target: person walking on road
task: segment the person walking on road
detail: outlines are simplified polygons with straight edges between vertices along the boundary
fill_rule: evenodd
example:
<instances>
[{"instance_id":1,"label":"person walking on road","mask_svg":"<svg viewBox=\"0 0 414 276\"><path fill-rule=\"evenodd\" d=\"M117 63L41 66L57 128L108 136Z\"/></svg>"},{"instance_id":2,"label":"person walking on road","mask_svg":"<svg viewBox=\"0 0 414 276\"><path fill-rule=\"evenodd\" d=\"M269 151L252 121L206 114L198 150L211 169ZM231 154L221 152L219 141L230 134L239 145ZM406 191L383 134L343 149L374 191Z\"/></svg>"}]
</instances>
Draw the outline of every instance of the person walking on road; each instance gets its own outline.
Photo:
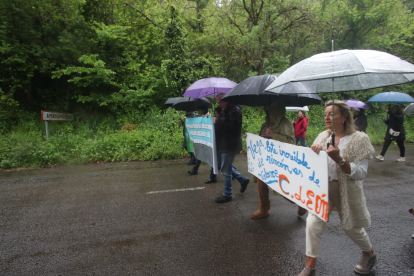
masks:
<instances>
[{"instance_id":1,"label":"person walking on road","mask_svg":"<svg viewBox=\"0 0 414 276\"><path fill-rule=\"evenodd\" d=\"M353 109L354 117L354 123L356 130L366 133L367 123L367 118L364 112L364 109L355 108Z\"/></svg>"},{"instance_id":2,"label":"person walking on road","mask_svg":"<svg viewBox=\"0 0 414 276\"><path fill-rule=\"evenodd\" d=\"M190 142L187 136L189 134L187 134L185 122L186 118L192 118L196 116L194 112L190 112L186 111L186 113L184 117L184 119L180 119L180 123L183 127L183 137L184 135L183 147L190 155L190 159L187 165L192 165L196 164L197 159L196 159L194 154L192 150L188 148L188 145L186 145Z\"/></svg>"},{"instance_id":3,"label":"person walking on road","mask_svg":"<svg viewBox=\"0 0 414 276\"><path fill-rule=\"evenodd\" d=\"M199 117L204 116L209 116L210 114L208 111L208 107L205 105L201 105L197 106L197 112ZM194 155L195 162L195 166L190 170L187 172L191 175L196 175L201 164L201 160L198 160Z\"/></svg>"},{"instance_id":4,"label":"person walking on road","mask_svg":"<svg viewBox=\"0 0 414 276\"><path fill-rule=\"evenodd\" d=\"M308 147L306 144L306 134L308 122L308 117L306 117L305 111L300 110L299 112L298 110L298 117L296 121L297 122L293 121L293 124L295 136L295 144L297 145L299 141L302 147Z\"/></svg>"},{"instance_id":5,"label":"person walking on road","mask_svg":"<svg viewBox=\"0 0 414 276\"><path fill-rule=\"evenodd\" d=\"M363 251L359 262L354 266L354 271L359 274L370 274L372 269L377 264L377 258L368 236L363 227L369 227L371 223L371 218L367 208L363 188L363 181L367 175L368 163L375 151L371 144L369 137L364 133L355 130L351 110L345 102L335 100L334 102L330 101L326 104L325 115L325 124L328 129L318 135L311 147L317 155L321 151L326 151L328 157L329 197L328 216L335 207L338 212L344 232ZM316 276L316 262L319 255L322 234L325 228L326 222L315 215L309 213L306 225L306 267L298 276ZM335 146L332 145L332 131L335 126Z\"/></svg>"},{"instance_id":6,"label":"person walking on road","mask_svg":"<svg viewBox=\"0 0 414 276\"><path fill-rule=\"evenodd\" d=\"M268 107L269 106L264 107L266 114L266 121L262 124L259 136L264 138L276 140L281 142L293 144L295 139L295 132L292 125L289 120L285 117L286 111L285 107L282 103L278 102ZM256 211L251 215L252 219L259 219L269 217L270 203L269 194L269 190L268 185L258 178L254 177L257 182L258 191L259 197L259 210ZM307 213L307 210L299 206L298 206L298 215L301 216ZM247 135L245 133L245 138Z\"/></svg>"},{"instance_id":7,"label":"person walking on road","mask_svg":"<svg viewBox=\"0 0 414 276\"><path fill-rule=\"evenodd\" d=\"M217 182L217 175L213 173L213 168L211 168L210 173L209 179L205 181L206 184L215 183ZM214 109L214 114L213 121L215 124L216 120L220 117L222 111L221 106L220 108L219 106Z\"/></svg>"},{"instance_id":8,"label":"person walking on road","mask_svg":"<svg viewBox=\"0 0 414 276\"><path fill-rule=\"evenodd\" d=\"M238 171L236 167L232 166L232 179L237 179L239 183L243 183L246 180L244 176ZM205 181L206 184L215 183L217 183L217 175L213 173L213 168L211 168L210 173L209 179ZM216 107L214 111L214 112L213 122L217 122L216 121L220 116L222 111L221 107Z\"/></svg>"},{"instance_id":9,"label":"person walking on road","mask_svg":"<svg viewBox=\"0 0 414 276\"><path fill-rule=\"evenodd\" d=\"M404 142L405 138L404 119L404 115L402 107L399 105L394 105L392 110L385 109L387 114L388 114L387 119L384 119L384 124L388 125L386 134L384 138L384 142L381 154L375 157L377 160L384 161L384 157L387 150L392 141L396 142L399 148L400 152L400 157L395 161L400 162L405 162L405 149Z\"/></svg>"},{"instance_id":10,"label":"person walking on road","mask_svg":"<svg viewBox=\"0 0 414 276\"><path fill-rule=\"evenodd\" d=\"M224 180L224 190L223 195L214 199L218 203L224 203L232 200L232 164L236 155L242 150L241 127L242 129L242 115L241 108L237 105L230 104L222 100L224 93L219 93L217 96L217 101L222 110L220 117L215 120L216 145L218 161ZM249 179L241 175L245 179L241 183L241 187L240 192L243 193L246 189L249 182Z\"/></svg>"}]
</instances>

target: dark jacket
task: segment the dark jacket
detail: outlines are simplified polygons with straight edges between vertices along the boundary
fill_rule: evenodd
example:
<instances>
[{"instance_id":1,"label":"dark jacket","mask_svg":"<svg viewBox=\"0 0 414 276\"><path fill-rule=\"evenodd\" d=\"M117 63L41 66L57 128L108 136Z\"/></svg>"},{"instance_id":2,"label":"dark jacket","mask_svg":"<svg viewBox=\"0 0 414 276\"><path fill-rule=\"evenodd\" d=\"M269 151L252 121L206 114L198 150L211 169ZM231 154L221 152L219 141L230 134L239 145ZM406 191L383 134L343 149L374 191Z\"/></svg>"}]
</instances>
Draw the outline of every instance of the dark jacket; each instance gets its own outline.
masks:
<instances>
[{"instance_id":1,"label":"dark jacket","mask_svg":"<svg viewBox=\"0 0 414 276\"><path fill-rule=\"evenodd\" d=\"M308 117L303 117L302 119L298 118L297 118L296 122L293 123L294 128L295 132L295 138L306 138L306 134L308 119Z\"/></svg>"},{"instance_id":2,"label":"dark jacket","mask_svg":"<svg viewBox=\"0 0 414 276\"><path fill-rule=\"evenodd\" d=\"M217 151L224 151L229 152L233 154L238 154L242 149L242 140L241 135L242 121L242 117L241 106L228 104L225 110L222 111L221 116L217 120L215 124L216 142Z\"/></svg>"},{"instance_id":3,"label":"dark jacket","mask_svg":"<svg viewBox=\"0 0 414 276\"><path fill-rule=\"evenodd\" d=\"M390 110L389 112L388 110L389 119L385 120L384 118L384 123L388 125L386 134L384 140L405 140L405 131L403 123L404 123L404 114L402 113L394 113ZM390 129L394 130L392 131L400 132L399 136L394 136L390 134Z\"/></svg>"},{"instance_id":4,"label":"dark jacket","mask_svg":"<svg viewBox=\"0 0 414 276\"><path fill-rule=\"evenodd\" d=\"M359 131L366 133L367 123L367 118L365 114L366 113L360 112L359 113L356 117L354 114L354 122L355 128Z\"/></svg>"}]
</instances>

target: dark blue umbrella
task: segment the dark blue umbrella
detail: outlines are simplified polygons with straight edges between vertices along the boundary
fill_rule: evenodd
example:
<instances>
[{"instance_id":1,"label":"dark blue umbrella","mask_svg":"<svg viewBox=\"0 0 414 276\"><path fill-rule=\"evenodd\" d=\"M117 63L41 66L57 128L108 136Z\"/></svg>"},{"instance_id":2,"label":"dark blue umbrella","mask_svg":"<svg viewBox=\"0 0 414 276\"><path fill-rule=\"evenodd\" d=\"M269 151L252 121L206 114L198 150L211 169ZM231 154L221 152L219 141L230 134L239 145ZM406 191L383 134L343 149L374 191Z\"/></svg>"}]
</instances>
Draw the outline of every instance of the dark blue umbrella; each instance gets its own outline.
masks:
<instances>
[{"instance_id":1,"label":"dark blue umbrella","mask_svg":"<svg viewBox=\"0 0 414 276\"><path fill-rule=\"evenodd\" d=\"M391 91L389 92L385 92L377 94L369 99L367 102L382 103L414 103L414 98L407 94L399 92Z\"/></svg>"}]
</instances>

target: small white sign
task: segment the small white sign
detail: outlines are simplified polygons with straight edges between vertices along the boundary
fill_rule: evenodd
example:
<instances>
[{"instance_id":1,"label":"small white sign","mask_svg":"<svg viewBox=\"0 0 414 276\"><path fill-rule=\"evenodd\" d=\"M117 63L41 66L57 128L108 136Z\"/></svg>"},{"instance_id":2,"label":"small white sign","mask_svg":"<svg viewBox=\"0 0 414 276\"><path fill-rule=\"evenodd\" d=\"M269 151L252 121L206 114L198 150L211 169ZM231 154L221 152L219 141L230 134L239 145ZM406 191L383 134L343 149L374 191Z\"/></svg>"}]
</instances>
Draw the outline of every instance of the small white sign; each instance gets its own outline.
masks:
<instances>
[{"instance_id":1,"label":"small white sign","mask_svg":"<svg viewBox=\"0 0 414 276\"><path fill-rule=\"evenodd\" d=\"M278 193L314 214L325 221L328 219L328 157L326 152L322 151L318 154L314 153L310 148L298 146L270 139L266 139L256 135L248 133L246 140L247 144L248 168L249 172L253 174Z\"/></svg>"},{"instance_id":2,"label":"small white sign","mask_svg":"<svg viewBox=\"0 0 414 276\"><path fill-rule=\"evenodd\" d=\"M62 112L46 111L41 110L41 119L44 121L64 121L73 120L74 118L73 114L66 113Z\"/></svg>"}]
</instances>

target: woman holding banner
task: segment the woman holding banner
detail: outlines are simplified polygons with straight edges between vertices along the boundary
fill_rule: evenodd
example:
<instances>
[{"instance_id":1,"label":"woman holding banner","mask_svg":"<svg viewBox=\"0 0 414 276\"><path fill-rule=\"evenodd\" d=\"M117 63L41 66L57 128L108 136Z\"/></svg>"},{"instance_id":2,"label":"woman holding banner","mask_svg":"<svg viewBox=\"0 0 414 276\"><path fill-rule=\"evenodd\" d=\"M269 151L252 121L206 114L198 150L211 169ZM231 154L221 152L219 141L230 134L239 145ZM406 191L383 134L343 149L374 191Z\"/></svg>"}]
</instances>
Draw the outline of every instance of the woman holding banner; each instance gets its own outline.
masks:
<instances>
[{"instance_id":1,"label":"woman holding banner","mask_svg":"<svg viewBox=\"0 0 414 276\"><path fill-rule=\"evenodd\" d=\"M286 112L285 106L282 103L278 102L268 107L264 107L266 114L266 120L263 124L259 135L264 138L271 139L286 143L294 144L295 139L295 135L293 126L290 122L285 116ZM265 218L269 216L270 205L269 194L269 189L266 183L259 179L254 176L254 180L257 180L257 184L259 197L259 210L255 211L252 215L252 219L258 219ZM306 210L298 205L298 215L302 216L306 214ZM247 135L245 133L245 138Z\"/></svg>"},{"instance_id":2,"label":"woman holding banner","mask_svg":"<svg viewBox=\"0 0 414 276\"><path fill-rule=\"evenodd\" d=\"M362 186L364 180L367 174L368 164L368 160L372 158L374 151L369 138L365 133L356 131L354 125L352 114L347 104L341 101L327 102L324 116L325 118L325 124L328 129L318 135L311 148L317 155L321 151L325 151L328 155L329 199L329 213L335 208L338 212L345 234L359 246L362 251L362 255L358 264L354 266L354 271L360 274L369 274L377 262L377 257L373 250L368 236L363 227L368 227L371 223L370 215L367 209ZM312 214L309 214L307 219L306 232L306 254L307 256L306 267L298 276L311 276L316 275L316 261L319 255L319 252L322 234L325 228L326 222ZM333 126L335 129L335 142L333 147L331 134Z\"/></svg>"},{"instance_id":3,"label":"woman holding banner","mask_svg":"<svg viewBox=\"0 0 414 276\"><path fill-rule=\"evenodd\" d=\"M199 117L204 116L210 116L210 114L208 111L208 107L205 105L198 105L197 108L197 112ZM195 165L190 171L189 169L188 173L191 175L196 175L201 164L201 160L198 160L194 155Z\"/></svg>"}]
</instances>

